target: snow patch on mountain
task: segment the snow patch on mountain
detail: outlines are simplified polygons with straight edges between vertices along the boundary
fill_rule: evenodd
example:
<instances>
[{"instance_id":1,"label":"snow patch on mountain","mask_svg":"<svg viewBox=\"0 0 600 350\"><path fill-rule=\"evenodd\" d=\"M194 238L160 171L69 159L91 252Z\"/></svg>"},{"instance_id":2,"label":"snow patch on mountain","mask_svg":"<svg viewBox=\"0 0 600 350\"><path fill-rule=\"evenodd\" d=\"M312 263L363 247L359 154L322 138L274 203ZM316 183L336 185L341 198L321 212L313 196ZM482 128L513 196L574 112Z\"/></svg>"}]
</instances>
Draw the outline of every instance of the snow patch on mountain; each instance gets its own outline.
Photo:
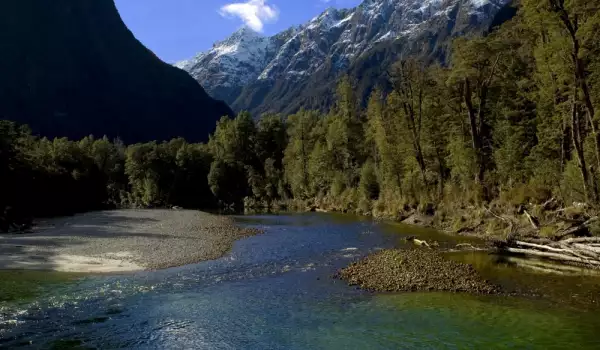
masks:
<instances>
[{"instance_id":1,"label":"snow patch on mountain","mask_svg":"<svg viewBox=\"0 0 600 350\"><path fill-rule=\"evenodd\" d=\"M176 66L187 71L202 84L209 93L222 88L241 88L254 82L263 81L274 81L278 79L303 79L319 71L327 65L339 70L346 68L357 58L378 43L395 40L401 37L416 38L440 18L451 22L451 17L459 11L480 19L509 2L508 0L365 0L354 9L340 9L330 8L303 25L291 28L272 37L264 37L248 28L243 28L225 40L214 45L212 49L202 53L191 59L177 63Z\"/></svg>"},{"instance_id":2,"label":"snow patch on mountain","mask_svg":"<svg viewBox=\"0 0 600 350\"><path fill-rule=\"evenodd\" d=\"M192 76L206 85L218 85L226 87L236 84L244 84L254 79L262 70L265 64L266 56L271 42L270 38L261 36L249 28L244 27L233 34L232 36L221 42L216 43L211 50L199 54L195 57L191 59L176 63L175 66L189 72Z\"/></svg>"}]
</instances>

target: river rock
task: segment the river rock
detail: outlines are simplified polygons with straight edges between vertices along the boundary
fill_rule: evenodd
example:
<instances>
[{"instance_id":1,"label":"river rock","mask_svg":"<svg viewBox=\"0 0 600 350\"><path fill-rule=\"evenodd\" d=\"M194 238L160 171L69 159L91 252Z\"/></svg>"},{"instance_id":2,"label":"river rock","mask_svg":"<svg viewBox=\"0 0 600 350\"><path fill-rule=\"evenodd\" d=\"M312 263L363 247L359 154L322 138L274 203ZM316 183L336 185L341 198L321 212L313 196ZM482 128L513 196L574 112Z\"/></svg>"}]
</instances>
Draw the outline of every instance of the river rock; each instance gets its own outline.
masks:
<instances>
[{"instance_id":1,"label":"river rock","mask_svg":"<svg viewBox=\"0 0 600 350\"><path fill-rule=\"evenodd\" d=\"M500 292L500 288L483 279L471 265L449 260L434 251L422 249L416 249L404 250L395 249L379 251L339 271L336 277L346 281L351 285L355 285L366 290L378 292L425 291L437 291L466 292L480 294L494 294Z\"/></svg>"}]
</instances>

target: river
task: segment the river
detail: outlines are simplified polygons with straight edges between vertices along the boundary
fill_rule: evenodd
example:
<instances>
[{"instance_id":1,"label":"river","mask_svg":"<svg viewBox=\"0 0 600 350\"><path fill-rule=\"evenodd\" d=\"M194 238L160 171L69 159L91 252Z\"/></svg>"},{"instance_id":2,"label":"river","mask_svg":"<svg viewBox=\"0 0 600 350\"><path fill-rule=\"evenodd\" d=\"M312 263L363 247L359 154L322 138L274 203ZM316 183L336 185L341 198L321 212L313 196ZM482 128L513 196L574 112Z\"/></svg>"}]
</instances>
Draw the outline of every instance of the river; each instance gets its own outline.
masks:
<instances>
[{"instance_id":1,"label":"river","mask_svg":"<svg viewBox=\"0 0 600 350\"><path fill-rule=\"evenodd\" d=\"M374 250L396 246L404 235L415 234L448 244L457 239L425 230L388 223L377 223L369 219L335 214L304 214L294 215L238 217L239 224L265 229L264 234L238 241L231 252L221 259L167 270L116 276L92 276L53 286L37 297L28 301L4 303L0 310L0 347L75 349L375 349L457 349L462 348L509 349L596 349L600 348L600 318L593 300L584 299L586 304L556 302L555 295L569 299L598 291L596 278L546 276L518 269L486 254L470 253L450 257L471 262L487 276L496 277L511 288L527 285L549 293L550 298L498 296L474 296L462 294L437 293L374 294L361 291L331 277L336 270Z\"/></svg>"}]
</instances>

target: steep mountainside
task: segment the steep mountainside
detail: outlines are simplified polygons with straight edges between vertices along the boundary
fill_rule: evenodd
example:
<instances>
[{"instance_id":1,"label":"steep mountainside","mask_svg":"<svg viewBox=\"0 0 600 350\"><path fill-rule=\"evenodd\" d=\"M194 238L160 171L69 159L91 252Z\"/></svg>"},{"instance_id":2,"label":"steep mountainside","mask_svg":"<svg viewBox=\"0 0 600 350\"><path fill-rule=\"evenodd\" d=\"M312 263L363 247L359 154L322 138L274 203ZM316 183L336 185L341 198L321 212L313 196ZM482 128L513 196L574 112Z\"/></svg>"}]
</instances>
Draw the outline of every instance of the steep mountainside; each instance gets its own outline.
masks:
<instances>
[{"instance_id":1,"label":"steep mountainside","mask_svg":"<svg viewBox=\"0 0 600 350\"><path fill-rule=\"evenodd\" d=\"M421 55L430 59L445 59L452 37L484 32L496 21L495 17L511 0L366 0L356 8L343 10L329 9L306 24L272 37L262 37L245 28L228 39L215 45L209 52L200 54L194 58L178 64L206 87L210 94L231 104L234 110L249 110L256 114L268 111L290 113L303 106L309 108L320 108L329 104L333 85L340 74L348 72L359 84L359 94L366 96L374 86L383 82L383 77L390 64L400 57L412 54Z\"/></svg>"},{"instance_id":2,"label":"steep mountainside","mask_svg":"<svg viewBox=\"0 0 600 350\"><path fill-rule=\"evenodd\" d=\"M135 38L122 21L112 0L3 0L0 5L0 101L0 117L29 124L35 132L47 136L66 136L76 138L91 134L102 136L119 137L128 142L144 141L182 136L192 140L204 140L214 128L217 119L232 112L226 104L210 97L197 82L184 72L161 61Z\"/></svg>"}]
</instances>

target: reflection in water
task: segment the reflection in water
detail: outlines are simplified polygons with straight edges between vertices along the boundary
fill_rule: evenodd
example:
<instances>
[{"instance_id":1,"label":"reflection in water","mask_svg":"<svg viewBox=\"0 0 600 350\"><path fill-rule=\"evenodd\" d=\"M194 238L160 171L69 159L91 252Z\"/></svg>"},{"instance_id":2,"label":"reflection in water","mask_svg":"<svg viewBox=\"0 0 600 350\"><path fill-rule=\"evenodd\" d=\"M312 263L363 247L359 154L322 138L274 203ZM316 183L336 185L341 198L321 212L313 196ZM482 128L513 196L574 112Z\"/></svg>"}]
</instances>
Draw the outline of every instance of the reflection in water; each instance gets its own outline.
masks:
<instances>
[{"instance_id":1,"label":"reflection in water","mask_svg":"<svg viewBox=\"0 0 600 350\"><path fill-rule=\"evenodd\" d=\"M476 237L460 235L455 235L451 236L443 233L432 228L413 226L396 222L386 221L381 223L381 229L384 233L384 234L392 236L398 246L406 245L405 238L413 235L418 236L419 239L424 240L430 243L437 242L440 248L453 248L458 244L471 244L476 245L481 244L485 241Z\"/></svg>"},{"instance_id":2,"label":"reflection in water","mask_svg":"<svg viewBox=\"0 0 600 350\"><path fill-rule=\"evenodd\" d=\"M327 310L331 315L331 325L319 329L314 333L304 334L312 348L332 349L387 348L473 348L477 349L504 348L516 349L587 348L597 348L599 344L595 332L598 321L591 315L583 319L578 316L531 308L531 304L512 298L504 298L476 297L460 294L426 293L413 293L411 294L381 295L353 305L343 311L333 308ZM336 324L337 319L343 320ZM319 336L326 333L327 337Z\"/></svg>"},{"instance_id":3,"label":"reflection in water","mask_svg":"<svg viewBox=\"0 0 600 350\"><path fill-rule=\"evenodd\" d=\"M573 307L584 310L595 311L600 310L600 278L595 272L583 269L573 268L567 268L571 273L550 273L548 268L544 271L526 268L519 268L523 263L524 258L493 255L483 252L449 253L448 258L471 264L487 279L503 286L506 291L528 296L541 297L550 303L559 303L564 307ZM542 264L552 266L549 262L534 260L526 260L528 264Z\"/></svg>"},{"instance_id":4,"label":"reflection in water","mask_svg":"<svg viewBox=\"0 0 600 350\"><path fill-rule=\"evenodd\" d=\"M570 308L549 307L545 301L510 297L476 297L459 294L427 293L376 295L359 291L331 278L336 269L374 250L397 245L399 235L418 234L412 227L377 224L369 220L336 215L309 214L303 215L256 216L240 220L245 224L265 228L266 234L239 241L229 255L219 260L161 271L109 277L90 277L78 283L63 285L56 294L48 294L27 305L6 306L1 317L16 320L15 324L0 326L0 347L31 343L35 347L44 348L56 343L101 348L177 349L190 348L223 349L379 349L402 348L599 348L595 340L600 321L589 313ZM468 253L451 257L469 261L488 276L513 286L527 285L534 275L518 271L506 263L499 264L489 255ZM550 279L544 288L564 293L569 287L571 291L595 290L592 283L581 288L558 284ZM426 238L444 242L449 238L431 231Z\"/></svg>"}]
</instances>

